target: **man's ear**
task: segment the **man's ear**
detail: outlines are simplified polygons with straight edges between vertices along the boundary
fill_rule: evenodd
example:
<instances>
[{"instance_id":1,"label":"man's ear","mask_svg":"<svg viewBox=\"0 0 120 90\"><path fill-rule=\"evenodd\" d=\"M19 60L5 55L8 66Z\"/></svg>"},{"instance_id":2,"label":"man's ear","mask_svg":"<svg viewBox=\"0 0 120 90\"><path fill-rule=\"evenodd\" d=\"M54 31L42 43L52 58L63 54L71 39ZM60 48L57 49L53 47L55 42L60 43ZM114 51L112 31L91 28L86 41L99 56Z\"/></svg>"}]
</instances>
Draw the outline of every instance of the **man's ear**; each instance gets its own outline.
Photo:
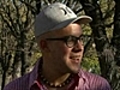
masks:
<instances>
[{"instance_id":1,"label":"man's ear","mask_svg":"<svg viewBox=\"0 0 120 90\"><path fill-rule=\"evenodd\" d=\"M46 40L41 40L39 43L41 49L43 50L48 49L48 45Z\"/></svg>"}]
</instances>

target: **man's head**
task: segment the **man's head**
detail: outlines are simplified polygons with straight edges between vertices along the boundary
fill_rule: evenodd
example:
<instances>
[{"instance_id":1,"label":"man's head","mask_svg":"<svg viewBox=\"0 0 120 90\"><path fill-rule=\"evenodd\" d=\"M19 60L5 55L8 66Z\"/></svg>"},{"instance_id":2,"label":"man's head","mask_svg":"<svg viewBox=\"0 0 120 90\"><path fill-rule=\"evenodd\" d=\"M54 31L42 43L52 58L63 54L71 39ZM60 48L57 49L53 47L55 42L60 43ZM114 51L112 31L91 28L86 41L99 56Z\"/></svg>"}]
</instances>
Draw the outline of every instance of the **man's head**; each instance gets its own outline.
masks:
<instances>
[{"instance_id":1,"label":"man's head","mask_svg":"<svg viewBox=\"0 0 120 90\"><path fill-rule=\"evenodd\" d=\"M41 13L36 17L35 24L35 35L37 39L38 43L39 46L43 54L44 63L48 64L45 66L51 67L52 70L61 73L72 72L77 73L79 69L81 61L83 54L84 49L82 39L82 33L81 24L85 24L91 21L92 20L91 17L87 16L83 15L85 16L76 17L78 16L68 7L60 3L56 3L50 5L41 11ZM38 37L40 38L37 38Z\"/></svg>"}]
</instances>

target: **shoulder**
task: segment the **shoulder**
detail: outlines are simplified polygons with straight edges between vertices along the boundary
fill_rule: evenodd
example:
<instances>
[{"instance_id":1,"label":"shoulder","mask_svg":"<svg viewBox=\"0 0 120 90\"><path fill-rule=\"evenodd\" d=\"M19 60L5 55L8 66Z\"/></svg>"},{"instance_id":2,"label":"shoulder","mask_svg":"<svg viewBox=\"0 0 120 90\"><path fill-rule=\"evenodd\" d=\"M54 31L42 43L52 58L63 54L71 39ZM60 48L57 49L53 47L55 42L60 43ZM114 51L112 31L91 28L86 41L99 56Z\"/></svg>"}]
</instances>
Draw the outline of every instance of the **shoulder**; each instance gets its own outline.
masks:
<instances>
[{"instance_id":1,"label":"shoulder","mask_svg":"<svg viewBox=\"0 0 120 90\"><path fill-rule=\"evenodd\" d=\"M5 86L3 90L29 90L30 86L34 83L34 80L36 80L38 75L39 64L41 60L38 60L35 65L35 66L32 71L28 73L21 77L14 80Z\"/></svg>"},{"instance_id":2,"label":"shoulder","mask_svg":"<svg viewBox=\"0 0 120 90\"><path fill-rule=\"evenodd\" d=\"M26 74L23 76L12 81L5 86L3 90L26 90L28 89L25 89L29 87L29 74L30 73Z\"/></svg>"},{"instance_id":3,"label":"shoulder","mask_svg":"<svg viewBox=\"0 0 120 90\"><path fill-rule=\"evenodd\" d=\"M89 88L91 89L89 90L111 90L110 87L110 86L107 80L99 75L88 72L82 70L78 73L84 78L86 84L88 84ZM95 89L93 89L93 88L94 88Z\"/></svg>"}]
</instances>

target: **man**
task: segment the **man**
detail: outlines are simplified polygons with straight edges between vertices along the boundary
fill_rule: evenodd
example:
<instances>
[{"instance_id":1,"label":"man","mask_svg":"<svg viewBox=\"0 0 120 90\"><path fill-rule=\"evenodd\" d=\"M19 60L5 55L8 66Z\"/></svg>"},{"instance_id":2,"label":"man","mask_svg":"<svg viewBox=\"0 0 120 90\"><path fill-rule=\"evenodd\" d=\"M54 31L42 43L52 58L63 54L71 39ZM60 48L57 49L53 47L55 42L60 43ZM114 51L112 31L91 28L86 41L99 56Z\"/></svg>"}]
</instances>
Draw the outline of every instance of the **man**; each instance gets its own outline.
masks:
<instances>
[{"instance_id":1,"label":"man","mask_svg":"<svg viewBox=\"0 0 120 90\"><path fill-rule=\"evenodd\" d=\"M35 23L35 34L36 40L40 49L42 53L42 56L37 62L34 69L29 73L15 80L7 85L4 89L5 90L110 90L110 87L107 81L103 78L97 75L87 72L84 71L80 69L80 64L82 60L84 48L83 37L82 33L81 24L85 24L90 22L91 21L92 21L91 17L83 15L79 17L76 16L76 15L70 8L63 4L59 3L55 3L48 6L42 10L36 18Z\"/></svg>"}]
</instances>

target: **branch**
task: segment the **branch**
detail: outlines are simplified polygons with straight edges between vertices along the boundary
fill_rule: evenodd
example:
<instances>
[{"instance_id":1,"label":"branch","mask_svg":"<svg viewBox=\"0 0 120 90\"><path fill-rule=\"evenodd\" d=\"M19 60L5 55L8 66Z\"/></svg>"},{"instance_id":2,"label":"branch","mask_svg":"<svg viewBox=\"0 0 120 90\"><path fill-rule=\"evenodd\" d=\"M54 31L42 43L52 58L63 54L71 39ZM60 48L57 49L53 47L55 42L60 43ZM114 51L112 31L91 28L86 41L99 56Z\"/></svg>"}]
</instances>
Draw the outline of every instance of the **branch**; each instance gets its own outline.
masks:
<instances>
[{"instance_id":1,"label":"branch","mask_svg":"<svg viewBox=\"0 0 120 90\"><path fill-rule=\"evenodd\" d=\"M37 11L34 7L27 2L26 2L22 0L19 0L27 6L27 7L31 9L32 14L35 14Z\"/></svg>"}]
</instances>

